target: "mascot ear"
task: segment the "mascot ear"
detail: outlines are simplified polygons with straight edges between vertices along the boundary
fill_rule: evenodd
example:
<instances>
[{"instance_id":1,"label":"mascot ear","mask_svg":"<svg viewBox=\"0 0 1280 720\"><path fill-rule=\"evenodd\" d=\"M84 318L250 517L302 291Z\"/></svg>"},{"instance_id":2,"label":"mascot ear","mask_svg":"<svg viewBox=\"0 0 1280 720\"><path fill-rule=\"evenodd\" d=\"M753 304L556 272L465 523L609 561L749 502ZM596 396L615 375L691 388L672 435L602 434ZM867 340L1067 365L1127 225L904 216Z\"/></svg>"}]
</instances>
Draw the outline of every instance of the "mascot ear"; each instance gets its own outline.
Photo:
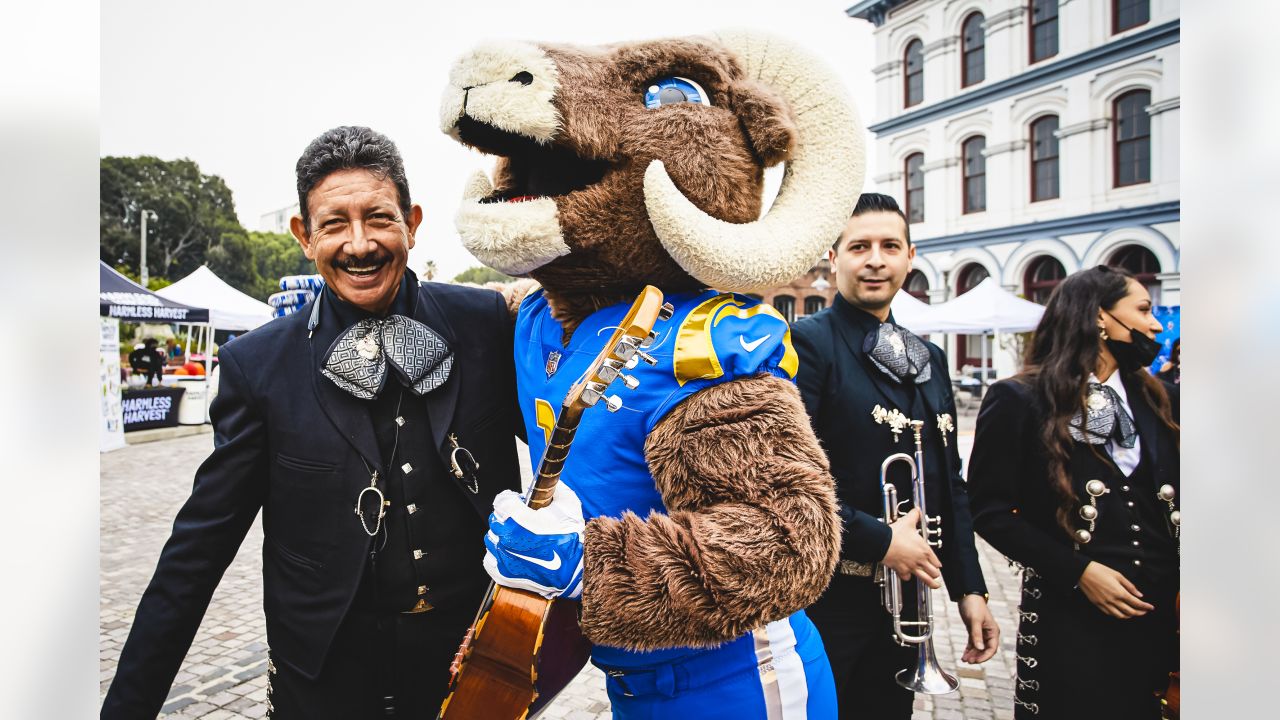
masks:
<instances>
[{"instance_id":1,"label":"mascot ear","mask_svg":"<svg viewBox=\"0 0 1280 720\"><path fill-rule=\"evenodd\" d=\"M797 130L791 109L779 95L765 85L752 80L744 80L734 84L729 91L731 105L736 113L751 145L767 168L787 159L796 142Z\"/></svg>"}]
</instances>

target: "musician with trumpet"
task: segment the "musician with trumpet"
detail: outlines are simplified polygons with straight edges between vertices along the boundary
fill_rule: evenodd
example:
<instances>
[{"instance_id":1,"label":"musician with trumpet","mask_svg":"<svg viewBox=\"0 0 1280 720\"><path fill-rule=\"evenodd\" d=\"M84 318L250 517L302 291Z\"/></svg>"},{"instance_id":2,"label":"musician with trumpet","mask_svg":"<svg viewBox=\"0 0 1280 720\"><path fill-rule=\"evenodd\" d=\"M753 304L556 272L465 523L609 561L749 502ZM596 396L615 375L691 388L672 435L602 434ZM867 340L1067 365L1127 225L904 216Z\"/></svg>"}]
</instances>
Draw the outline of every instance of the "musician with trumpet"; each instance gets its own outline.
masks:
<instances>
[{"instance_id":1,"label":"musician with trumpet","mask_svg":"<svg viewBox=\"0 0 1280 720\"><path fill-rule=\"evenodd\" d=\"M829 256L839 290L831 307L795 323L791 334L800 360L797 382L817 435L827 452L836 481L843 528L842 556L827 592L807 611L822 635L835 676L841 718L907 718L911 717L914 693L905 687L921 664L937 675L927 619L920 619L928 594L917 589L946 587L966 625L968 642L961 660L982 663L998 651L1000 632L986 604L986 588L978 561L955 436L956 409L942 350L894 324L889 304L909 273L915 252L905 217L892 197L864 192ZM908 458L885 466L886 479L903 503L900 518L886 518L881 479L882 462L900 452ZM900 634L884 604L891 587L898 591ZM913 483L924 493L913 500Z\"/></svg>"}]
</instances>

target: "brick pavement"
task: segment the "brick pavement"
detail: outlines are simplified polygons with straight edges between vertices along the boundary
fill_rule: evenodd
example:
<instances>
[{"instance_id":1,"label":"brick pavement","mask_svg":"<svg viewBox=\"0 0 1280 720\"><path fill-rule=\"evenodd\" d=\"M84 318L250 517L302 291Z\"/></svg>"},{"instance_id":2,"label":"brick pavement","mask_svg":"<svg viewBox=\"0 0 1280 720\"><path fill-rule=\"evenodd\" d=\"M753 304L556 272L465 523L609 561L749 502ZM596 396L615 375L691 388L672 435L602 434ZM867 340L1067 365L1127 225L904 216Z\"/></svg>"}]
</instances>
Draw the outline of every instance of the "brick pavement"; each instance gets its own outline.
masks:
<instances>
[{"instance_id":1,"label":"brick pavement","mask_svg":"<svg viewBox=\"0 0 1280 720\"><path fill-rule=\"evenodd\" d=\"M212 448L212 435L208 434L127 447L101 457L100 690L105 695L141 594L151 575L175 514L189 492L194 471ZM211 720L255 719L265 716L266 668L265 624L262 613L260 521L256 521L218 588L160 716L169 720L196 718ZM979 540L980 557L991 595L991 606L1003 633L1001 653L983 666L962 665L957 660L965 645L965 633L953 606L939 590L934 599L940 621L935 644L942 667L956 670L962 682L958 694L917 699L913 720L1003 720L1012 717L1013 675L1019 581L1001 555ZM611 717L601 672L589 666L542 715L549 720L599 720ZM960 417L960 451L966 458L972 442L972 414Z\"/></svg>"}]
</instances>

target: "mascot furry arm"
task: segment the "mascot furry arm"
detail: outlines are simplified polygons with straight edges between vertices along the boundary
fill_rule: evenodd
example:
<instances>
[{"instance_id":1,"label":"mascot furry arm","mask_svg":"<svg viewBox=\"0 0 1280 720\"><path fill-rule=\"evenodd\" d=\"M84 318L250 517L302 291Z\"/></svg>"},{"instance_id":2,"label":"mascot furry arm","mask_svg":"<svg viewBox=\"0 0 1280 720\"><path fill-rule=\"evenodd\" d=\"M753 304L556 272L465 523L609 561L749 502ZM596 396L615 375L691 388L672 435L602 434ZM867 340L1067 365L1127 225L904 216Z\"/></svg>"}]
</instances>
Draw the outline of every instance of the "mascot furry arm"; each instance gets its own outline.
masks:
<instances>
[{"instance_id":1,"label":"mascot furry arm","mask_svg":"<svg viewBox=\"0 0 1280 720\"><path fill-rule=\"evenodd\" d=\"M461 142L497 157L493 180L479 172L469 181L456 222L467 249L492 268L538 280L566 342L584 318L601 308L628 302L647 283L669 294L707 288L745 292L781 285L805 273L840 231L855 203L863 180L861 127L836 78L797 48L779 39L743 33L591 47L502 42L480 46L455 64L442 104L441 129ZM715 646L811 604L825 589L838 557L840 527L829 469L793 382L761 373L712 385L689 396L658 422L644 443L644 455L668 513L594 517L586 527L582 627L592 642L634 650ZM768 215L760 217L764 167L786 161L786 178Z\"/></svg>"}]
</instances>

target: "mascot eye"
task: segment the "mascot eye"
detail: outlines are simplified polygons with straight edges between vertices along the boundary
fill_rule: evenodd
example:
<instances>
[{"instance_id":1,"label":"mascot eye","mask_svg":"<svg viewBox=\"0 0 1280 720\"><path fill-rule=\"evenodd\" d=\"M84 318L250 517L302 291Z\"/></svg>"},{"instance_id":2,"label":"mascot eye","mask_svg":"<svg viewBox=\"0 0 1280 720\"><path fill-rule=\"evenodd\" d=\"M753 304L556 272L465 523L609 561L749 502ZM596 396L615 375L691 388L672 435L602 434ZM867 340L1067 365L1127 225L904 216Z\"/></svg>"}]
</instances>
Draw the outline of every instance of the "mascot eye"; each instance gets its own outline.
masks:
<instances>
[{"instance_id":1,"label":"mascot eye","mask_svg":"<svg viewBox=\"0 0 1280 720\"><path fill-rule=\"evenodd\" d=\"M654 109L662 106L688 102L711 106L707 94L699 84L691 80L680 77L667 77L655 81L649 86L645 95L645 106L649 109Z\"/></svg>"}]
</instances>

